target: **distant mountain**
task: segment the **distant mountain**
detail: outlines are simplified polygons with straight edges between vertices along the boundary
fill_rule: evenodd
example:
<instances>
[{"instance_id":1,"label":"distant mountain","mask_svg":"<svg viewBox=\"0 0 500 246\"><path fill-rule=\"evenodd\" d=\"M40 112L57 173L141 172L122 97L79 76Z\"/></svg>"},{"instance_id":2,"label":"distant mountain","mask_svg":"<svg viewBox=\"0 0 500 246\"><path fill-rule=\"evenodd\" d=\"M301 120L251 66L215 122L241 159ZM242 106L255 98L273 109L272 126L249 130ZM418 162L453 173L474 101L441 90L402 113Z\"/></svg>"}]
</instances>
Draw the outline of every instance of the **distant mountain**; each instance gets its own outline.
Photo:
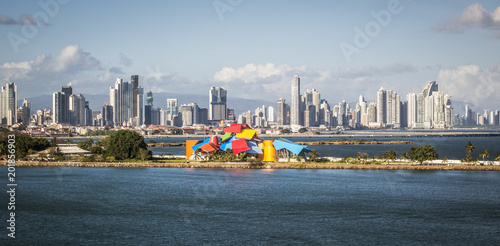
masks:
<instances>
[{"instance_id":1,"label":"distant mountain","mask_svg":"<svg viewBox=\"0 0 500 246\"><path fill-rule=\"evenodd\" d=\"M198 104L198 106L208 108L208 95L192 94L155 93L154 93L153 94L153 103L154 107L166 108L166 98L177 98L179 105L183 104L194 103ZM235 110L235 115L238 115L249 110L253 112L258 107L267 106L272 106L276 107L276 102L261 100L248 99L229 97L228 100L228 107ZM27 99L31 104L31 109L32 113L36 112L39 109L52 109L52 95L44 95L33 97ZM89 105L92 110L102 111L102 105L109 102L109 95L101 94L97 95L84 95L87 101L89 101ZM22 105L22 98L18 102L18 106Z\"/></svg>"}]
</instances>

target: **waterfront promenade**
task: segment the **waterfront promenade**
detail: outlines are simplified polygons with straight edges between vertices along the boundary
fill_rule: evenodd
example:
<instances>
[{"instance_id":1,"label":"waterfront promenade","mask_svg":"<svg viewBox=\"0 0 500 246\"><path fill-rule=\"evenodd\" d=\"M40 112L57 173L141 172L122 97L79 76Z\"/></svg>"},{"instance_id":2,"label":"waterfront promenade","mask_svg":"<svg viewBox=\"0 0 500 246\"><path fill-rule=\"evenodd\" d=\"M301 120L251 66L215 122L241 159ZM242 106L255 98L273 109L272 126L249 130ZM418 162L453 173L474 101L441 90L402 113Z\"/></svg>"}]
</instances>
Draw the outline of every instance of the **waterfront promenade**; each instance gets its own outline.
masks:
<instances>
[{"instance_id":1,"label":"waterfront promenade","mask_svg":"<svg viewBox=\"0 0 500 246\"><path fill-rule=\"evenodd\" d=\"M16 167L78 167L117 168L224 168L259 169L350 169L373 170L460 170L483 171L500 171L500 163L496 162L490 162L495 165L480 165L462 164L456 161L450 160L447 164L437 163L425 164L421 165L408 163L398 162L387 164L358 164L336 163L301 163L297 162L285 163L265 163L261 165L255 165L243 162L224 163L218 162L202 162L184 161L179 160L179 162L88 162L69 162L65 161L57 162L18 161L16 161ZM4 160L0 165L5 166L8 165Z\"/></svg>"}]
</instances>

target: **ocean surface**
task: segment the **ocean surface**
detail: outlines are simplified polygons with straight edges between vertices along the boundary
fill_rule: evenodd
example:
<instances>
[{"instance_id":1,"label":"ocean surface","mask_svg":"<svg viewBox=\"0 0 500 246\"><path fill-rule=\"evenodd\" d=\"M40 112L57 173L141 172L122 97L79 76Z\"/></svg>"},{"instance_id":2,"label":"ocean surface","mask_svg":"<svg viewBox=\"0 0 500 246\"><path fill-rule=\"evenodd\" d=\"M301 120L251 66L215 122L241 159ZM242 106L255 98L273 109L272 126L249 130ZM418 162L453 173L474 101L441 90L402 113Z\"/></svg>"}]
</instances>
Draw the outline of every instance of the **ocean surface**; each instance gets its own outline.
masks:
<instances>
[{"instance_id":1,"label":"ocean surface","mask_svg":"<svg viewBox=\"0 0 500 246\"><path fill-rule=\"evenodd\" d=\"M500 171L418 171L354 170L266 170L217 169L140 168L16 168L16 239L7 238L7 208L8 198L4 190L0 205L2 229L0 245L264 245L492 245L500 245ZM7 184L7 167L0 167L0 175Z\"/></svg>"},{"instance_id":2,"label":"ocean surface","mask_svg":"<svg viewBox=\"0 0 500 246\"><path fill-rule=\"evenodd\" d=\"M465 136L449 137L431 137L427 136L417 137L386 137L382 136L370 137L348 137L340 135L332 137L292 137L287 139L294 141L305 141L309 142L318 141L338 140L342 138L350 139L381 140L406 140L413 141L415 144L393 144L389 145L385 144L371 145L310 145L309 149L315 149L319 152L320 156L337 157L343 158L346 157L353 157L360 152L366 152L371 158L374 154L379 156L387 150L395 150L399 158L404 153L409 151L412 146L416 146L429 144L435 147L439 158L447 157L449 159L464 159L466 154L465 149L469 141L473 142L476 148L473 156L482 161L479 155L485 147L488 151L491 157L484 159L492 161L497 157L500 150L500 136L494 136L472 137ZM156 147L150 148L154 155L160 155L166 153L170 153L174 155L185 155L185 147ZM205 139L207 137L174 137L172 138L166 138L146 139L146 142L153 140L157 142L183 142L188 139L199 140Z\"/></svg>"}]
</instances>

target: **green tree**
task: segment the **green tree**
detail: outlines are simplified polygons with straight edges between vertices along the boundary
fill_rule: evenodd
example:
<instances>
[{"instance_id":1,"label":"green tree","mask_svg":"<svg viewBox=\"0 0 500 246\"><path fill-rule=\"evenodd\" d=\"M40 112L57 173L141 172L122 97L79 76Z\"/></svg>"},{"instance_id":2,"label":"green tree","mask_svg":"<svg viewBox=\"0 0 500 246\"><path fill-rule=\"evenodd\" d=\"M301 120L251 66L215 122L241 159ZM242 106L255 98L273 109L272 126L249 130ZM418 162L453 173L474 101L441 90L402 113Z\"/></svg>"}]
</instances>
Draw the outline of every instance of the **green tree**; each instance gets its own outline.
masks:
<instances>
[{"instance_id":1,"label":"green tree","mask_svg":"<svg viewBox=\"0 0 500 246\"><path fill-rule=\"evenodd\" d=\"M495 161L500 161L500 151L497 155L497 158L496 156Z\"/></svg>"},{"instance_id":2,"label":"green tree","mask_svg":"<svg viewBox=\"0 0 500 246\"><path fill-rule=\"evenodd\" d=\"M319 157L319 154L317 150L313 149L309 154L309 158L311 162L315 162L318 161Z\"/></svg>"},{"instance_id":3,"label":"green tree","mask_svg":"<svg viewBox=\"0 0 500 246\"><path fill-rule=\"evenodd\" d=\"M430 161L435 160L439 157L433 146L429 145L424 145L422 146L412 146L409 152L408 153L409 156L412 161L417 161L422 165L424 161Z\"/></svg>"},{"instance_id":4,"label":"green tree","mask_svg":"<svg viewBox=\"0 0 500 246\"><path fill-rule=\"evenodd\" d=\"M387 163L389 163L389 160L396 160L397 158L397 153L393 150L389 150L387 151L383 153L382 153L381 157L386 160L387 160Z\"/></svg>"},{"instance_id":5,"label":"green tree","mask_svg":"<svg viewBox=\"0 0 500 246\"><path fill-rule=\"evenodd\" d=\"M147 150L147 146L142 136L136 132L132 131L124 130L118 130L114 135L108 136L107 145L105 152L105 156L113 156L116 160L135 159L140 158L140 150L143 149Z\"/></svg>"},{"instance_id":6,"label":"green tree","mask_svg":"<svg viewBox=\"0 0 500 246\"><path fill-rule=\"evenodd\" d=\"M447 157L443 157L442 159L442 163L445 164L448 162L448 158Z\"/></svg>"},{"instance_id":7,"label":"green tree","mask_svg":"<svg viewBox=\"0 0 500 246\"><path fill-rule=\"evenodd\" d=\"M152 152L150 150L146 149L140 149L139 151L140 159L143 161L147 160L152 158Z\"/></svg>"},{"instance_id":8,"label":"green tree","mask_svg":"<svg viewBox=\"0 0 500 246\"><path fill-rule=\"evenodd\" d=\"M92 146L90 150L91 154L102 155L104 152L102 148L98 146Z\"/></svg>"},{"instance_id":9,"label":"green tree","mask_svg":"<svg viewBox=\"0 0 500 246\"><path fill-rule=\"evenodd\" d=\"M109 137L107 137L102 139L101 139L97 141L95 145L98 147L105 148L103 149L107 148L107 144L109 139Z\"/></svg>"},{"instance_id":10,"label":"green tree","mask_svg":"<svg viewBox=\"0 0 500 246\"><path fill-rule=\"evenodd\" d=\"M57 145L57 138L55 137L53 137L50 142L50 147L56 147Z\"/></svg>"},{"instance_id":11,"label":"green tree","mask_svg":"<svg viewBox=\"0 0 500 246\"><path fill-rule=\"evenodd\" d=\"M181 129L171 129L170 132L171 135L181 135L183 134L183 130Z\"/></svg>"},{"instance_id":12,"label":"green tree","mask_svg":"<svg viewBox=\"0 0 500 246\"><path fill-rule=\"evenodd\" d=\"M307 128L300 128L298 131L299 133L303 133L308 131Z\"/></svg>"},{"instance_id":13,"label":"green tree","mask_svg":"<svg viewBox=\"0 0 500 246\"><path fill-rule=\"evenodd\" d=\"M281 134L290 134L291 133L289 129L283 129L281 132Z\"/></svg>"},{"instance_id":14,"label":"green tree","mask_svg":"<svg viewBox=\"0 0 500 246\"><path fill-rule=\"evenodd\" d=\"M409 159L408 153L405 152L405 154L404 152L402 156L401 154L401 159L405 160L405 161Z\"/></svg>"},{"instance_id":15,"label":"green tree","mask_svg":"<svg viewBox=\"0 0 500 246\"><path fill-rule=\"evenodd\" d=\"M17 159L26 157L26 155L35 153L36 151L40 151L44 150L49 147L50 143L46 139L42 138L35 138L25 135L13 132L0 132L0 154L5 155L9 154L8 150L9 142L9 135L15 135L15 143L12 144L15 146L15 155Z\"/></svg>"},{"instance_id":16,"label":"green tree","mask_svg":"<svg viewBox=\"0 0 500 246\"><path fill-rule=\"evenodd\" d=\"M480 155L480 156L483 160L483 166L485 163L485 158L489 158L490 156L486 148L484 149L483 149Z\"/></svg>"},{"instance_id":17,"label":"green tree","mask_svg":"<svg viewBox=\"0 0 500 246\"><path fill-rule=\"evenodd\" d=\"M474 142L469 141L468 144L465 149L467 154L470 156L472 156L473 152L475 151L475 147L473 143Z\"/></svg>"},{"instance_id":18,"label":"green tree","mask_svg":"<svg viewBox=\"0 0 500 246\"><path fill-rule=\"evenodd\" d=\"M89 139L87 140L83 140L78 142L77 145L80 148L85 150L90 151L93 145L94 141L93 139Z\"/></svg>"}]
</instances>

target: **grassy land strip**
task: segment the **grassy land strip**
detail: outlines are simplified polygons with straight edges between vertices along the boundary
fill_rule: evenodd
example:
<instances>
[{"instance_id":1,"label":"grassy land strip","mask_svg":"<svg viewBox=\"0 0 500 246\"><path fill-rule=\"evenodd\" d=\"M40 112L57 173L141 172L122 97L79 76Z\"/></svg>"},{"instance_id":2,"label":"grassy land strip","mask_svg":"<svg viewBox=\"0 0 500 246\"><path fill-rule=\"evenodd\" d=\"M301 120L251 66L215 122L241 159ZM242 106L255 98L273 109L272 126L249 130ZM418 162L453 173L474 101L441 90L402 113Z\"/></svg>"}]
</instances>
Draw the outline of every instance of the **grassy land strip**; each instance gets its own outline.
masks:
<instances>
[{"instance_id":1,"label":"grassy land strip","mask_svg":"<svg viewBox=\"0 0 500 246\"><path fill-rule=\"evenodd\" d=\"M48 162L26 161L17 161L15 166L22 167L122 167L129 168L154 167L177 168L242 168L261 169L265 168L270 169L349 169L372 170L461 170L484 171L500 171L500 165L481 166L465 165L425 165L399 164L395 163L389 164L356 164L334 163L265 163L262 165L253 165L249 163L231 163L209 162L183 162L179 161L175 162ZM0 165L6 166L8 162L2 161Z\"/></svg>"}]
</instances>

